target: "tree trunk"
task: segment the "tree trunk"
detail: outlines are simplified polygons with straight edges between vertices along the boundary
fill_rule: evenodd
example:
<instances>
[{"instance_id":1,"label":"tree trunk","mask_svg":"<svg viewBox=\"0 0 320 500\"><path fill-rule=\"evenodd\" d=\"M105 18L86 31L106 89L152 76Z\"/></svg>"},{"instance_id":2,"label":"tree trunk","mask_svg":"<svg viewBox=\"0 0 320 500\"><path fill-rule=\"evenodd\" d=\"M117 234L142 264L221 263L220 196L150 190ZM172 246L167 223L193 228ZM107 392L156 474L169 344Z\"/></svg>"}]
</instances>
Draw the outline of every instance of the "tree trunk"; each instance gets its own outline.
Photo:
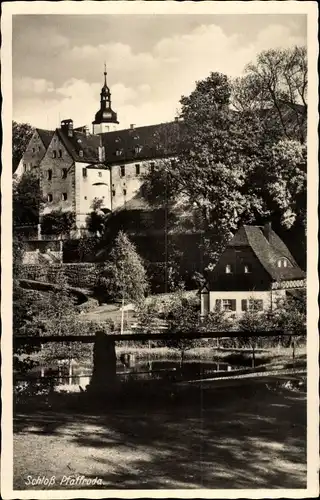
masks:
<instances>
[{"instance_id":1,"label":"tree trunk","mask_svg":"<svg viewBox=\"0 0 320 500\"><path fill-rule=\"evenodd\" d=\"M255 368L255 346L253 343L252 348L252 368Z\"/></svg>"},{"instance_id":2,"label":"tree trunk","mask_svg":"<svg viewBox=\"0 0 320 500\"><path fill-rule=\"evenodd\" d=\"M123 334L124 320L124 295L123 295L122 299L122 303L121 320L121 329L120 333Z\"/></svg>"},{"instance_id":3,"label":"tree trunk","mask_svg":"<svg viewBox=\"0 0 320 500\"><path fill-rule=\"evenodd\" d=\"M295 358L295 340L296 339L292 338L292 357L294 361Z\"/></svg>"},{"instance_id":4,"label":"tree trunk","mask_svg":"<svg viewBox=\"0 0 320 500\"><path fill-rule=\"evenodd\" d=\"M181 351L180 364L180 369L182 369L184 358L184 350Z\"/></svg>"}]
</instances>

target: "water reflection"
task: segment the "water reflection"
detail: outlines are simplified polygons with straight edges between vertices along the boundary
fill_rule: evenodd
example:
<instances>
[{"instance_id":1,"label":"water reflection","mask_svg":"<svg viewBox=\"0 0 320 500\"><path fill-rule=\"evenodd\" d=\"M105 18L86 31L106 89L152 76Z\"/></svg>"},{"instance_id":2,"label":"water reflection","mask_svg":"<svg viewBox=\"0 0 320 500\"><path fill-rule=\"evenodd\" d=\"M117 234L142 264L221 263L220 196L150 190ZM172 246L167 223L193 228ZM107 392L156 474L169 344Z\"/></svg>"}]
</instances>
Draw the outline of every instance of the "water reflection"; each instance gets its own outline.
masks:
<instances>
[{"instance_id":1,"label":"water reflection","mask_svg":"<svg viewBox=\"0 0 320 500\"><path fill-rule=\"evenodd\" d=\"M179 360L158 359L154 360L149 359L143 360L138 359L133 355L121 355L117 360L117 373L120 380L124 382L135 380L170 380L193 379L209 377L216 372L223 372L232 370L232 368L228 363L216 360L212 361L196 359L186 359L182 365ZM43 382L47 381L49 385L59 390L85 390L90 381L92 373L92 364L91 360L79 363L74 360L60 360L54 363L36 367L29 372L28 378L32 380L40 380Z\"/></svg>"}]
</instances>

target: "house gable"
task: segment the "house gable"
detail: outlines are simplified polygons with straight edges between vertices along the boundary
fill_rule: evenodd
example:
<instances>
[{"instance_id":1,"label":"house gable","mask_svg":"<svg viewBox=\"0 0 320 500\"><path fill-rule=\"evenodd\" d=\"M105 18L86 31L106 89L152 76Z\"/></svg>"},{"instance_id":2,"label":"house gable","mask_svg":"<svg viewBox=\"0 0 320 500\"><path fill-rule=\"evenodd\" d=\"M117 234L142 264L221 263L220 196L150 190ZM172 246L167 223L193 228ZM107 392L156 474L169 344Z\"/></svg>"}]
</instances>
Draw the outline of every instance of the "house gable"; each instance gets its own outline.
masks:
<instances>
[{"instance_id":1,"label":"house gable","mask_svg":"<svg viewBox=\"0 0 320 500\"><path fill-rule=\"evenodd\" d=\"M40 164L40 187L43 195L46 201L43 209L43 213L47 213L57 209L61 209L65 211L71 210L75 211L75 176L74 161L56 131Z\"/></svg>"}]
</instances>

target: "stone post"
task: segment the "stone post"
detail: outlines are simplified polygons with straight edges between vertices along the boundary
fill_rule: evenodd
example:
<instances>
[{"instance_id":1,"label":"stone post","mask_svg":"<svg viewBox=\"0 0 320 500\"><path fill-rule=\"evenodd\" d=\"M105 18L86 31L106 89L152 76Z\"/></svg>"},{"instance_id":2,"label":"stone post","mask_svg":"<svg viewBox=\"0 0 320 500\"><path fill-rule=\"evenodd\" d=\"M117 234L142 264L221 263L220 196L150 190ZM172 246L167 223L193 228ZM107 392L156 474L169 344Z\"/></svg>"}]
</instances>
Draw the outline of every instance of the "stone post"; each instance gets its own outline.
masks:
<instances>
[{"instance_id":1,"label":"stone post","mask_svg":"<svg viewBox=\"0 0 320 500\"><path fill-rule=\"evenodd\" d=\"M107 393L114 392L117 387L116 364L115 341L109 336L101 331L97 331L93 351L93 369L91 381L87 390L94 392Z\"/></svg>"}]
</instances>

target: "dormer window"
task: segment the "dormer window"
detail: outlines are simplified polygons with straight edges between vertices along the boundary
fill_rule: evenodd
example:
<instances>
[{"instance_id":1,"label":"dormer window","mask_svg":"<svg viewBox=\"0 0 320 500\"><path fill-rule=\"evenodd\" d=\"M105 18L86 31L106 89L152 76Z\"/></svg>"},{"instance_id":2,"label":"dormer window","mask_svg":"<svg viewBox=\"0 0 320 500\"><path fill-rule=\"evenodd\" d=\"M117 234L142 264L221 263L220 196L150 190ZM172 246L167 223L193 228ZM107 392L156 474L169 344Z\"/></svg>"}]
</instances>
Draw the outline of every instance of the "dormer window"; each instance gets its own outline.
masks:
<instances>
[{"instance_id":1,"label":"dormer window","mask_svg":"<svg viewBox=\"0 0 320 500\"><path fill-rule=\"evenodd\" d=\"M227 264L225 267L225 273L228 274L232 274L232 268L231 264Z\"/></svg>"},{"instance_id":2,"label":"dormer window","mask_svg":"<svg viewBox=\"0 0 320 500\"><path fill-rule=\"evenodd\" d=\"M251 266L249 264L245 264L244 267L244 273L247 274L251 273Z\"/></svg>"},{"instance_id":3,"label":"dormer window","mask_svg":"<svg viewBox=\"0 0 320 500\"><path fill-rule=\"evenodd\" d=\"M123 151L121 149L117 149L116 152L116 156L121 156Z\"/></svg>"},{"instance_id":4,"label":"dormer window","mask_svg":"<svg viewBox=\"0 0 320 500\"><path fill-rule=\"evenodd\" d=\"M139 154L142 150L142 146L138 145L136 146L135 146L134 150L135 154Z\"/></svg>"},{"instance_id":5,"label":"dormer window","mask_svg":"<svg viewBox=\"0 0 320 500\"><path fill-rule=\"evenodd\" d=\"M285 268L288 267L288 260L286 258L282 258L277 261L277 267L279 268L283 268L281 267Z\"/></svg>"}]
</instances>

